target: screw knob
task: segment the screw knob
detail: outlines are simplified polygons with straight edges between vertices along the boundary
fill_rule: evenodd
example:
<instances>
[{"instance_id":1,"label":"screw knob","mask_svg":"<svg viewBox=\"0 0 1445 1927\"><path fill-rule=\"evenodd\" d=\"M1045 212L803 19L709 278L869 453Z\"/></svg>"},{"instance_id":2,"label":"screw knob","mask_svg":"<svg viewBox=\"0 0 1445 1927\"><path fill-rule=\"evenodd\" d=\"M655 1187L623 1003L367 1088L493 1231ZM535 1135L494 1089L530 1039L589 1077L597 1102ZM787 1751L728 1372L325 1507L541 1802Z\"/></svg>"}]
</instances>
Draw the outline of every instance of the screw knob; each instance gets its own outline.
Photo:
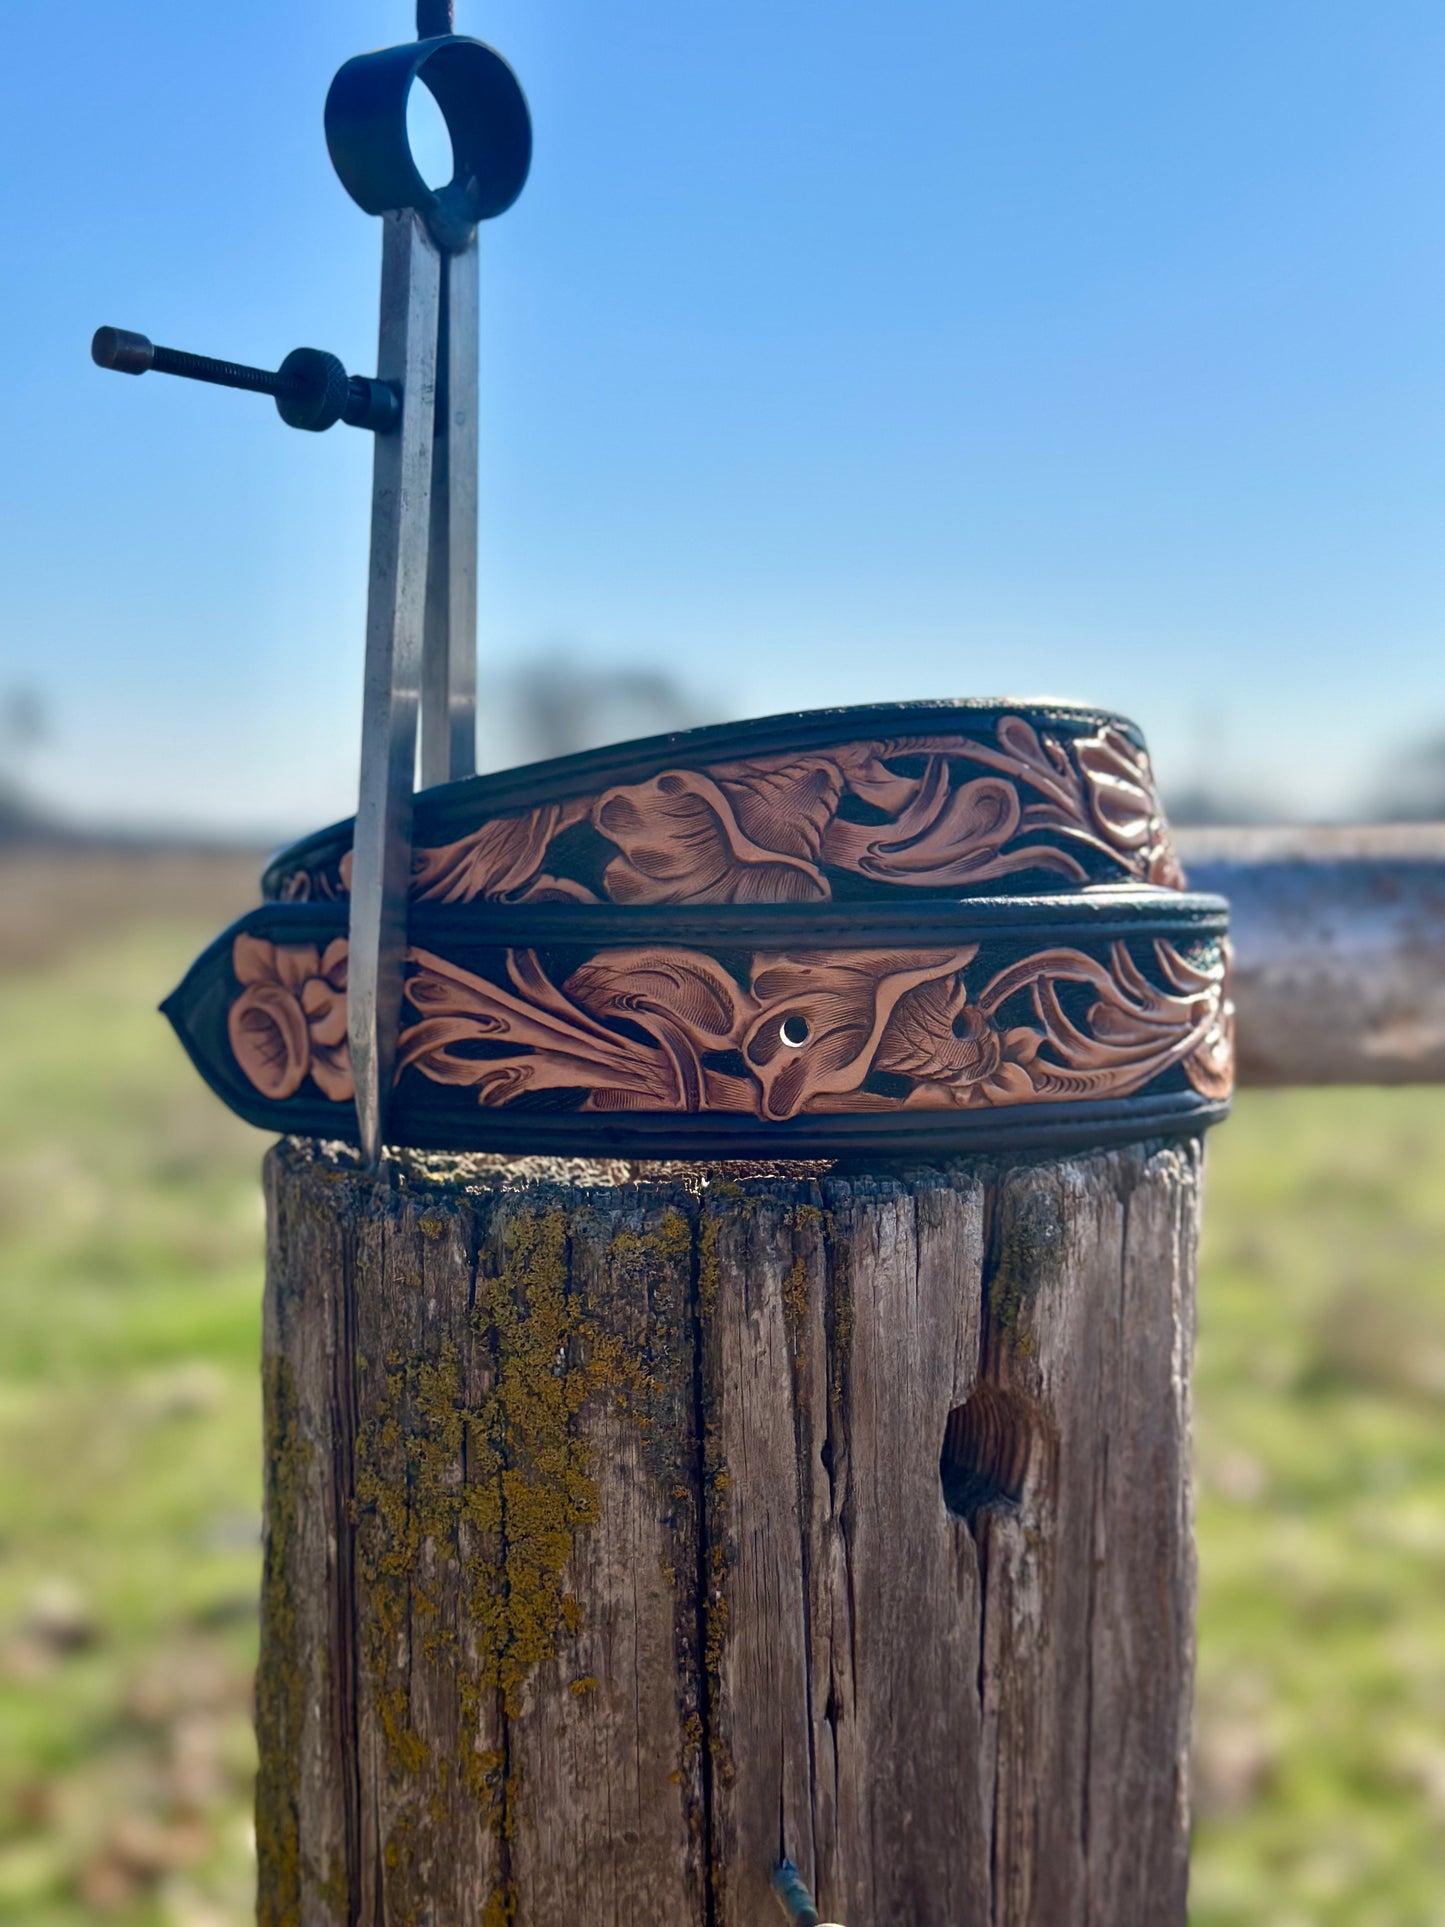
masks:
<instances>
[{"instance_id":1,"label":"screw knob","mask_svg":"<svg viewBox=\"0 0 1445 1927\"><path fill-rule=\"evenodd\" d=\"M314 348L295 349L274 372L158 346L139 333L103 326L92 337L92 358L99 367L135 375L153 371L273 396L282 421L295 428L321 433L338 422L383 434L396 427L401 413L399 391L389 382L349 374L336 356Z\"/></svg>"}]
</instances>

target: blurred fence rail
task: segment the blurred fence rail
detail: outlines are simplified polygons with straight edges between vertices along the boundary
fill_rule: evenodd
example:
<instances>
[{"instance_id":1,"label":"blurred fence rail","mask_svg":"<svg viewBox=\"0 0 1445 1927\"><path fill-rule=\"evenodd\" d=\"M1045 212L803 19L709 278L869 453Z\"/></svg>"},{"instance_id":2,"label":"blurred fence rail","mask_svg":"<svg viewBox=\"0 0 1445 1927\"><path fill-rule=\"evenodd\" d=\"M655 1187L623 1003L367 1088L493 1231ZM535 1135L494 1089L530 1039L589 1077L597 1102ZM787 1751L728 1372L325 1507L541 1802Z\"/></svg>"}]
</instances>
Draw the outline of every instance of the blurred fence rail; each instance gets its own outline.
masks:
<instances>
[{"instance_id":1,"label":"blurred fence rail","mask_svg":"<svg viewBox=\"0 0 1445 1927\"><path fill-rule=\"evenodd\" d=\"M1231 907L1239 1082L1249 1086L1445 1083L1445 825L1413 824L1356 828L1195 829L1178 833L1178 842L1192 887L1227 896Z\"/></svg>"}]
</instances>

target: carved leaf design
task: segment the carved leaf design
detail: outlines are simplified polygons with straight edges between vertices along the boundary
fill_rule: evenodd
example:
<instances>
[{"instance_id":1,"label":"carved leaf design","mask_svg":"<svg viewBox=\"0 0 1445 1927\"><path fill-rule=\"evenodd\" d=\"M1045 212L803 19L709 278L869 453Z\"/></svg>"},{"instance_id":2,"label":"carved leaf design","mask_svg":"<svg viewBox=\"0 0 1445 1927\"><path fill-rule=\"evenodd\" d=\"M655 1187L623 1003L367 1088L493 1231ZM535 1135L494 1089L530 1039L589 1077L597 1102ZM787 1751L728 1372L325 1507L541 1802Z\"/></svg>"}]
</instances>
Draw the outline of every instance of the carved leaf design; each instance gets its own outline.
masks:
<instances>
[{"instance_id":1,"label":"carved leaf design","mask_svg":"<svg viewBox=\"0 0 1445 1927\"><path fill-rule=\"evenodd\" d=\"M670 769L648 780L486 821L465 838L414 853L413 894L432 901L596 901L596 873L570 874L556 840L586 820L616 850L601 878L603 897L619 904L825 902L832 895L827 869L844 870L878 885L936 889L1039 869L1085 884L1090 874L1076 856L1050 842L1020 842L1043 833L1106 859L1128 875L1169 887L1183 887L1147 754L1125 730L1111 724L1071 741L1041 730L1022 715L1004 715L990 743L965 733L834 744L823 750L737 760L701 770ZM288 898L326 897L349 890L351 858L345 855L336 873L297 871L282 883ZM965 779L960 765L994 772Z\"/></svg>"},{"instance_id":2,"label":"carved leaf design","mask_svg":"<svg viewBox=\"0 0 1445 1927\"><path fill-rule=\"evenodd\" d=\"M757 846L816 864L826 829L841 801L846 782L838 758L831 752L787 759L764 759L721 765L711 772L731 804L743 832Z\"/></svg>"},{"instance_id":3,"label":"carved leaf design","mask_svg":"<svg viewBox=\"0 0 1445 1927\"><path fill-rule=\"evenodd\" d=\"M1189 963L1173 945L1156 940L1154 954L1170 989L1161 989L1145 978L1122 943L1112 946L1110 966L1071 949L1042 952L998 974L979 997L979 1008L990 1017L1020 991L1029 990L1042 1027L1042 1043L1051 1055L1038 1054L1028 1068L1034 1095L1045 1098L1128 1096L1177 1063L1188 1067L1204 1051L1207 1057L1194 1074L1217 1084L1228 1055L1224 960L1204 967ZM1086 984L1097 993L1084 1027L1077 1026L1064 1011L1057 988L1062 983ZM1228 1095L1228 1077L1218 1095Z\"/></svg>"},{"instance_id":4,"label":"carved leaf design","mask_svg":"<svg viewBox=\"0 0 1445 1927\"><path fill-rule=\"evenodd\" d=\"M1171 845L1148 754L1117 728L1109 727L1076 743L1075 752L1084 775L1093 818L1109 845L1130 860L1135 871L1148 881L1165 887L1184 888L1184 877Z\"/></svg>"},{"instance_id":5,"label":"carved leaf design","mask_svg":"<svg viewBox=\"0 0 1445 1927\"><path fill-rule=\"evenodd\" d=\"M879 1070L912 1077L933 1076L942 1066L964 1068L976 1063L986 1066L997 1057L996 1041L967 1003L967 989L962 972L952 976L930 980L907 992L899 999L879 1044L874 1066ZM984 1035L974 1034L981 1026Z\"/></svg>"},{"instance_id":6,"label":"carved leaf design","mask_svg":"<svg viewBox=\"0 0 1445 1927\"><path fill-rule=\"evenodd\" d=\"M1194 1089L1209 1100L1224 1101L1233 1089L1235 1054L1235 1008L1228 992L1233 957L1227 939L1222 945L1218 964L1207 968L1192 964L1169 946L1160 946L1162 967L1177 989L1200 1000L1204 1010L1205 1031L1197 1048L1182 1062L1185 1074Z\"/></svg>"},{"instance_id":7,"label":"carved leaf design","mask_svg":"<svg viewBox=\"0 0 1445 1927\"><path fill-rule=\"evenodd\" d=\"M1040 798L1022 808L1023 828L1049 829L1106 853L1142 879L1170 888L1185 888L1184 875L1175 856L1147 752L1115 724L1075 741L1072 755L1056 737L1040 732L1022 716L1001 717L996 730L996 747L961 739L952 752L978 765L993 768L1028 786ZM891 753L902 746L883 745Z\"/></svg>"},{"instance_id":8,"label":"carved leaf design","mask_svg":"<svg viewBox=\"0 0 1445 1927\"><path fill-rule=\"evenodd\" d=\"M747 833L734 806L734 795L773 833L787 783L774 790L734 783L729 790L700 772L671 771L642 784L613 788L599 799L592 815L593 825L621 851L607 867L603 881L610 900L619 903L743 903L819 901L829 897L829 887L814 861L795 850L806 841L806 816L781 841L794 849L763 845ZM807 784L793 785L815 809L824 798Z\"/></svg>"},{"instance_id":9,"label":"carved leaf design","mask_svg":"<svg viewBox=\"0 0 1445 1927\"><path fill-rule=\"evenodd\" d=\"M1086 881L1086 873L1073 857L1044 844L1004 853L1003 847L1018 834L1022 819L1015 786L995 778L978 778L952 789L947 760L936 756L909 803L892 823L882 827L863 826L835 817L823 842L824 862L882 881L932 886L976 881L1033 868L1063 874L1077 881Z\"/></svg>"},{"instance_id":10,"label":"carved leaf design","mask_svg":"<svg viewBox=\"0 0 1445 1927\"><path fill-rule=\"evenodd\" d=\"M1022 716L1005 716L998 721L993 746L966 736L922 745L960 760L994 770L1033 791L1043 801L1033 801L1023 808L1023 821L1030 826L1091 836L1091 827L1081 774L1063 744L1054 736L1043 734ZM907 753L907 738L879 745L884 755L895 756Z\"/></svg>"},{"instance_id":11,"label":"carved leaf design","mask_svg":"<svg viewBox=\"0 0 1445 1927\"><path fill-rule=\"evenodd\" d=\"M453 903L480 900L536 900L531 889L553 839L587 815L587 800L574 801L546 805L519 815L497 818L456 843L414 852L412 894L420 899ZM564 893L576 900L595 900L579 885L571 884Z\"/></svg>"},{"instance_id":12,"label":"carved leaf design","mask_svg":"<svg viewBox=\"0 0 1445 1927\"><path fill-rule=\"evenodd\" d=\"M804 953L754 958L752 992L759 1009L743 1034L742 1055L760 1085L760 1115L771 1120L792 1117L816 1099L857 1092L873 1068L880 1040L899 1000L918 984L960 972L976 953L976 945L950 951Z\"/></svg>"},{"instance_id":13,"label":"carved leaf design","mask_svg":"<svg viewBox=\"0 0 1445 1927\"><path fill-rule=\"evenodd\" d=\"M507 952L507 967L515 989L511 992L430 953L418 949L407 953L415 968L406 988L407 998L421 1014L421 1022L401 1032L397 1071L414 1065L433 1081L475 1087L482 1104L504 1103L527 1089L593 1089L603 1086L635 1094L657 1109L677 1109L677 1089L664 1054L648 1051L592 1019L553 986L532 952ZM512 1051L481 1057L457 1051L458 1045L511 1045Z\"/></svg>"},{"instance_id":14,"label":"carved leaf design","mask_svg":"<svg viewBox=\"0 0 1445 1927\"><path fill-rule=\"evenodd\" d=\"M717 1080L702 1061L705 1054L730 1050L756 1007L726 971L704 954L654 949L607 951L583 966L568 979L565 992L595 1016L629 1019L648 1031L668 1058L680 1097L680 1108L691 1111L714 1107L708 1100L709 1084Z\"/></svg>"},{"instance_id":15,"label":"carved leaf design","mask_svg":"<svg viewBox=\"0 0 1445 1927\"><path fill-rule=\"evenodd\" d=\"M1146 976L1123 943L1113 945L1107 962L1070 948L1047 949L1003 969L970 1001L964 976L978 946L932 951L800 952L754 956L749 990L706 953L660 948L603 951L557 988L533 951L507 952L508 985L493 984L430 952L410 950L407 995L420 1019L402 1032L398 1073L412 1066L434 1082L474 1089L483 1105L504 1105L528 1090L576 1090L591 1110L742 1111L775 1122L804 1113L1026 1103L1129 1095L1177 1064L1201 1096L1222 1100L1233 1083L1233 1011L1227 995L1227 955L1192 958L1162 939L1153 945L1159 982ZM346 940L338 939L324 952L242 936L234 946L233 965L241 989L227 1016L235 1061L256 1089L275 1102L292 1097L308 1076L335 1102L353 1096L346 1037ZM1060 992L1068 984L1093 993L1082 1017L1070 1016ZM1004 1009L1025 995L1036 1021L1005 1023ZM864 1088L874 1073L907 1081L907 1091Z\"/></svg>"},{"instance_id":16,"label":"carved leaf design","mask_svg":"<svg viewBox=\"0 0 1445 1927\"><path fill-rule=\"evenodd\" d=\"M923 754L945 753L955 745L951 739L936 741L924 739L907 745L878 743L844 744L831 751L849 791L859 800L889 817L897 818L909 807L919 790L922 779L890 770L886 759L891 756L915 758Z\"/></svg>"}]
</instances>

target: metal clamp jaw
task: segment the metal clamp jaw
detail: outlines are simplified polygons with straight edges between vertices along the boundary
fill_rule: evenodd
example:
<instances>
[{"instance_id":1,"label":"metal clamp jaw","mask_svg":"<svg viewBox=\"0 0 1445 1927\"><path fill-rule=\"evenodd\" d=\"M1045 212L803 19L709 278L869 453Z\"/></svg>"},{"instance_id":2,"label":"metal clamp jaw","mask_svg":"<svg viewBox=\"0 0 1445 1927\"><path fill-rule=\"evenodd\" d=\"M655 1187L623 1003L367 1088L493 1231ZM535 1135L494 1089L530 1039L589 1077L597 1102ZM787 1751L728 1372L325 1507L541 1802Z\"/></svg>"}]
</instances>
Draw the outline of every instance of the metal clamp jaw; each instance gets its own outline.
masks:
<instances>
[{"instance_id":1,"label":"metal clamp jaw","mask_svg":"<svg viewBox=\"0 0 1445 1927\"><path fill-rule=\"evenodd\" d=\"M477 225L511 207L527 179L532 151L531 119L517 77L500 55L479 41L454 34L450 0L419 0L417 41L348 60L333 80L324 110L327 144L341 184L365 212L383 217L381 319L376 378L351 376L336 357L314 349L295 350L275 372L158 347L142 335L103 327L91 346L98 365L134 375L154 371L270 395L288 425L318 431L340 421L376 432L359 803L353 845L348 990L348 1033L361 1143L368 1165L379 1165L399 1024L418 745L424 787L468 776L475 770L478 331ZM448 127L454 159L453 179L439 189L429 186L411 154L407 102L417 80L430 90Z\"/></svg>"},{"instance_id":2,"label":"metal clamp jaw","mask_svg":"<svg viewBox=\"0 0 1445 1927\"><path fill-rule=\"evenodd\" d=\"M413 793L419 718L422 785L463 778L475 770L478 343L477 223L503 213L520 194L530 166L532 139L526 100L512 70L492 48L451 33L451 6L421 0L418 41L352 59L337 73L326 102L325 134L338 177L360 207L384 218L379 373L402 393L400 432L376 443L359 802L353 836L348 978L348 1036L362 1152L372 1169L379 1167L396 1060L407 935ZM448 127L455 161L452 181L430 188L411 155L406 104L418 79L432 93Z\"/></svg>"}]
</instances>

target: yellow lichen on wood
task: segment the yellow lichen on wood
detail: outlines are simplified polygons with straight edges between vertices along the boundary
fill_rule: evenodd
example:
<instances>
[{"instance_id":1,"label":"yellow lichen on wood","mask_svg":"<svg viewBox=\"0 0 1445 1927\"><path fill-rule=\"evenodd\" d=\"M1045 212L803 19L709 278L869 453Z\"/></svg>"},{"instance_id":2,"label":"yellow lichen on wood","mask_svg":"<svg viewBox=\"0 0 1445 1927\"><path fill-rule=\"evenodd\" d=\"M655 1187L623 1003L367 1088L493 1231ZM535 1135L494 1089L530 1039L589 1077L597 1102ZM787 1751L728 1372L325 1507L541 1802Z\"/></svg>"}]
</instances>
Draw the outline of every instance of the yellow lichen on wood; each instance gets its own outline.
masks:
<instances>
[{"instance_id":1,"label":"yellow lichen on wood","mask_svg":"<svg viewBox=\"0 0 1445 1927\"><path fill-rule=\"evenodd\" d=\"M801 1373L807 1364L807 1352L804 1338L810 1307L809 1267L828 1224L824 1210L810 1203L793 1206L787 1221L793 1237L795 1254L784 1282L782 1292L785 1321L797 1372Z\"/></svg>"},{"instance_id":2,"label":"yellow lichen on wood","mask_svg":"<svg viewBox=\"0 0 1445 1927\"><path fill-rule=\"evenodd\" d=\"M703 1216L698 1235L698 1271L697 1298L699 1314L705 1320L712 1316L716 1307L720 1280L719 1237L719 1222L715 1216L709 1214Z\"/></svg>"},{"instance_id":3,"label":"yellow lichen on wood","mask_svg":"<svg viewBox=\"0 0 1445 1927\"><path fill-rule=\"evenodd\" d=\"M510 1882L502 1882L495 1887L486 1904L479 1927L510 1927L517 1913L517 1899L515 1889Z\"/></svg>"},{"instance_id":4,"label":"yellow lichen on wood","mask_svg":"<svg viewBox=\"0 0 1445 1927\"><path fill-rule=\"evenodd\" d=\"M670 1274L685 1298L692 1230L684 1213L670 1210L655 1229L619 1234L607 1247L607 1280L596 1303L572 1279L567 1220L557 1209L518 1213L505 1224L499 1266L479 1271L471 1323L488 1383L472 1393L456 1343L444 1339L429 1356L388 1355L381 1396L357 1438L358 1565L370 1601L364 1654L391 1772L401 1784L444 1771L411 1724L405 1686L395 1675L395 1655L408 1640L453 1668L463 1734L476 1735L493 1719L519 1717L528 1680L580 1630L585 1608L566 1588L566 1571L577 1536L595 1524L601 1506L582 1411L595 1397L613 1397L649 1437L675 1371L692 1366L666 1354L647 1308ZM516 1827L520 1793L517 1771L502 1750L471 1746L457 1766L488 1830L505 1839ZM426 1579L433 1560L451 1565L465 1606L466 1654L446 1624ZM613 1325L624 1301L628 1325L644 1327L645 1343L624 1345ZM599 1689L589 1674L571 1684L578 1700Z\"/></svg>"},{"instance_id":5,"label":"yellow lichen on wood","mask_svg":"<svg viewBox=\"0 0 1445 1927\"><path fill-rule=\"evenodd\" d=\"M484 1684L497 1687L508 1717L519 1712L522 1685L579 1623L579 1605L565 1591L564 1574L575 1536L595 1523L600 1501L591 1466L591 1448L576 1423L589 1397L623 1384L626 1374L620 1341L602 1329L568 1288L567 1233L561 1211L522 1214L509 1226L505 1261L498 1276L479 1280L475 1321L495 1360L494 1387L469 1420L473 1479L498 1497L495 1517L487 1507L478 1525L502 1533L501 1567L484 1566L468 1574Z\"/></svg>"}]
</instances>

